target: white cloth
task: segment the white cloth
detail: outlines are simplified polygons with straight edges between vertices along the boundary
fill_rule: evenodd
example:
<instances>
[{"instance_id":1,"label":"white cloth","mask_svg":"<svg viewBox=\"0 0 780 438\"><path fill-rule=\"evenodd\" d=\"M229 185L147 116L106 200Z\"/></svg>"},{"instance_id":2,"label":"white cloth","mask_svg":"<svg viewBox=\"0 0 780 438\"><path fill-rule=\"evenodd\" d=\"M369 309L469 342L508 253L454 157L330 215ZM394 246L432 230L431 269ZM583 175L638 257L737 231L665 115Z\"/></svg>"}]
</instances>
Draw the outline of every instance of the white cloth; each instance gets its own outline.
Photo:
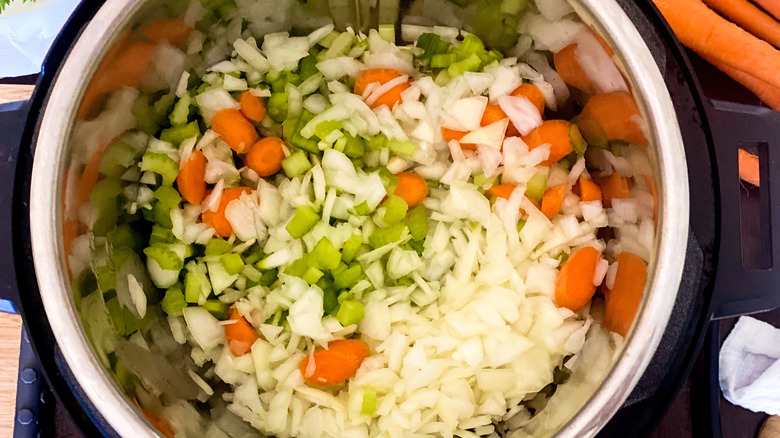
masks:
<instances>
[{"instance_id":1,"label":"white cloth","mask_svg":"<svg viewBox=\"0 0 780 438\"><path fill-rule=\"evenodd\" d=\"M0 78L21 76L39 73L44 59L52 43L75 8L81 0L38 0L39 4L33 3L24 3L20 0L15 0L0 16Z\"/></svg>"},{"instance_id":2,"label":"white cloth","mask_svg":"<svg viewBox=\"0 0 780 438\"><path fill-rule=\"evenodd\" d=\"M725 398L732 403L756 412L763 412L773 415L780 415L780 330L767 323L748 317L742 316L721 347L719 359L720 374L719 378L720 386Z\"/></svg>"}]
</instances>

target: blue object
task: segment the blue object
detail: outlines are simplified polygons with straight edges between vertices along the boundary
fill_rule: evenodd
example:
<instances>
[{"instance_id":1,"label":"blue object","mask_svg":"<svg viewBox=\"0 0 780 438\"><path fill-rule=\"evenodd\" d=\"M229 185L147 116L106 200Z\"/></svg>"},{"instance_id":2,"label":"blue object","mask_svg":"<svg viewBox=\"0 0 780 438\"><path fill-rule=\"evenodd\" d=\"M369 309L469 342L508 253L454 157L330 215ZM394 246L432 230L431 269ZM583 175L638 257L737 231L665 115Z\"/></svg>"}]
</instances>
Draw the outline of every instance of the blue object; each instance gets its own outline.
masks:
<instances>
[{"instance_id":1,"label":"blue object","mask_svg":"<svg viewBox=\"0 0 780 438\"><path fill-rule=\"evenodd\" d=\"M10 300L0 299L0 312L7 313L11 313L13 314L18 313L17 312L14 305Z\"/></svg>"}]
</instances>

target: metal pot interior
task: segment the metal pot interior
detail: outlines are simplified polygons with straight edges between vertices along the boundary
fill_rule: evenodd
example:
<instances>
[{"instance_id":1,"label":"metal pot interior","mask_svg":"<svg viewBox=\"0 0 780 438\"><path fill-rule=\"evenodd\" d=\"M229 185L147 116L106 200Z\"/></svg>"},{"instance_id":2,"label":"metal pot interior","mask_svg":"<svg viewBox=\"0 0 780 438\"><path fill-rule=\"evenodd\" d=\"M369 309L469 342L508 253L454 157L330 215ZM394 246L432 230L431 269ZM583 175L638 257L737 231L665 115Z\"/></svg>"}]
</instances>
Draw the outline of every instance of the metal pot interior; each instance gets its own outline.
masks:
<instances>
[{"instance_id":1,"label":"metal pot interior","mask_svg":"<svg viewBox=\"0 0 780 438\"><path fill-rule=\"evenodd\" d=\"M99 268L108 254L94 250L96 238L84 224L93 222L89 191L100 163L90 162L96 150L110 142L123 122L99 117L100 111L110 105L128 105L120 98L122 81L134 82L134 65L121 64L128 59L118 56L136 41L143 41L145 24L167 17L183 17L189 8L186 1L108 0L86 28L62 66L41 121L36 148L30 214L35 264L44 305L58 343L79 385L114 429L124 436L153 436L157 433L138 407L154 408L162 403L170 404L178 396L192 399L191 394L176 394L176 385L183 376L167 375L163 378L175 388L163 396L130 386L127 367L117 366L117 355L104 353L114 341L107 332L106 337L95 336L89 325L100 324L100 317L78 312L94 289L111 290L116 284L99 284ZM648 178L657 188L657 218L644 295L631 332L620 344L605 373L587 380L588 390L575 392L577 400L554 404L555 410L542 419L532 420L529 433L578 437L594 435L621 405L647 365L664 331L676 294L685 254L688 212L685 158L672 104L660 74L646 45L618 5L612 0L583 0L571 3L578 15L609 43L644 116L651 145L647 148ZM402 1L397 22L424 25L447 24L456 16L467 30L489 33L489 29L473 29L475 9L455 7L454 3L420 0L413 3ZM363 6L348 13L337 12L340 2L330 2L337 30L349 26L359 31L377 27L383 10L362 0L355 3ZM267 16L267 23L236 30L252 33L259 38L266 32L291 30L274 23L285 22L300 9L292 9ZM305 19L294 20L293 32L305 34L331 20L331 15L314 16L311 12L319 2L310 2ZM93 248L91 264L73 257L73 243ZM510 36L494 33L486 38L500 45ZM224 5L209 14L232 14L232 7ZM142 87L156 87L154 78L141 81ZM175 347L168 353L188 355L184 347ZM446 6L439 15L431 13L431 8ZM205 65L195 67L196 72L205 73ZM162 369L166 358L158 357ZM197 407L207 412L205 403Z\"/></svg>"}]
</instances>

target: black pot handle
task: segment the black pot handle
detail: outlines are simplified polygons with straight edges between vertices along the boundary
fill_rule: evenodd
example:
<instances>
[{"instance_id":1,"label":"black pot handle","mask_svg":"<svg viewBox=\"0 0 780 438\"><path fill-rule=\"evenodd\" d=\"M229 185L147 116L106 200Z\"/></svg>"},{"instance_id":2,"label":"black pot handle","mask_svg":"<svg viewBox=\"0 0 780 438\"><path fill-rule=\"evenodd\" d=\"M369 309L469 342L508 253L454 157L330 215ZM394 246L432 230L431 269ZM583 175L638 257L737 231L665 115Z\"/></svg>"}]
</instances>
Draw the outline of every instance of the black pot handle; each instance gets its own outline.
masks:
<instances>
[{"instance_id":1,"label":"black pot handle","mask_svg":"<svg viewBox=\"0 0 780 438\"><path fill-rule=\"evenodd\" d=\"M780 113L763 107L713 100L707 109L707 116L712 133L719 180L717 189L720 195L720 241L714 293L714 318L723 318L771 310L780 306ZM738 151L740 147L759 156L761 185L759 189L739 181Z\"/></svg>"}]
</instances>

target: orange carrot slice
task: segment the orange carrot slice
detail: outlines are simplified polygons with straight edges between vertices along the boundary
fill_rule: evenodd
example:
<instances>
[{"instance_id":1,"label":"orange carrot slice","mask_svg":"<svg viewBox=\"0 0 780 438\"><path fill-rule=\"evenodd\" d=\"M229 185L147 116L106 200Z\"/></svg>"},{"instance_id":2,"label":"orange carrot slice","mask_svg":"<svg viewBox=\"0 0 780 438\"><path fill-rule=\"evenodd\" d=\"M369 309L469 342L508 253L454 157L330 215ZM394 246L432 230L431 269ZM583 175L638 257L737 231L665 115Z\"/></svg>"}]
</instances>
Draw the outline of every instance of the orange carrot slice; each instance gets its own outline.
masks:
<instances>
[{"instance_id":1,"label":"orange carrot slice","mask_svg":"<svg viewBox=\"0 0 780 438\"><path fill-rule=\"evenodd\" d=\"M166 41L173 46L178 47L188 39L193 29L181 19L175 18L169 18L157 21L150 24L144 29L144 34L150 42L155 43Z\"/></svg>"},{"instance_id":2,"label":"orange carrot slice","mask_svg":"<svg viewBox=\"0 0 780 438\"><path fill-rule=\"evenodd\" d=\"M364 359L370 355L370 348L364 341L353 339L332 341L328 344L328 348L317 351L310 356L305 357L299 365L299 370L304 379L309 385L317 387L325 387L337 385L343 383L357 371ZM311 356L314 360L314 368L313 373L307 373Z\"/></svg>"},{"instance_id":3,"label":"orange carrot slice","mask_svg":"<svg viewBox=\"0 0 780 438\"><path fill-rule=\"evenodd\" d=\"M445 141L449 143L450 141L455 140L460 141L468 132L453 130L448 128L442 127L441 129L442 135ZM477 146L475 144L465 143L460 143L461 149L466 150L477 150Z\"/></svg>"},{"instance_id":4,"label":"orange carrot slice","mask_svg":"<svg viewBox=\"0 0 780 438\"><path fill-rule=\"evenodd\" d=\"M394 175L399 179L394 194L403 198L411 209L424 201L428 194L428 185L422 176L414 172L401 172Z\"/></svg>"},{"instance_id":5,"label":"orange carrot slice","mask_svg":"<svg viewBox=\"0 0 780 438\"><path fill-rule=\"evenodd\" d=\"M595 94L598 90L596 86L583 69L576 55L577 44L572 44L555 53L553 59L555 69L561 78L565 83L586 93L591 94Z\"/></svg>"},{"instance_id":6,"label":"orange carrot slice","mask_svg":"<svg viewBox=\"0 0 780 438\"><path fill-rule=\"evenodd\" d=\"M556 305L559 307L564 307L576 312L583 308L592 298L596 290L596 286L593 282L597 265L601 257L600 252L596 249L590 246L586 246L576 252L564 262L556 282L555 295Z\"/></svg>"},{"instance_id":7,"label":"orange carrot slice","mask_svg":"<svg viewBox=\"0 0 780 438\"><path fill-rule=\"evenodd\" d=\"M241 113L249 120L255 122L260 122L264 120L267 114L267 109L264 101L247 90L240 97L239 101Z\"/></svg>"},{"instance_id":8,"label":"orange carrot slice","mask_svg":"<svg viewBox=\"0 0 780 438\"><path fill-rule=\"evenodd\" d=\"M487 194L490 196L505 199L509 199L516 186L512 184L501 184L490 187L487 191ZM537 209L541 209L539 205L534 199L524 196L524 198L531 202ZM524 212L522 206L519 211Z\"/></svg>"},{"instance_id":9,"label":"orange carrot slice","mask_svg":"<svg viewBox=\"0 0 780 438\"><path fill-rule=\"evenodd\" d=\"M567 186L566 184L561 184L548 188L543 195L541 205L541 212L549 219L550 219L559 213L563 204L566 192Z\"/></svg>"},{"instance_id":10,"label":"orange carrot slice","mask_svg":"<svg viewBox=\"0 0 780 438\"><path fill-rule=\"evenodd\" d=\"M500 106L496 104L488 103L485 108L480 122L480 126L487 126L499 121L507 118L506 113L502 110Z\"/></svg>"},{"instance_id":11,"label":"orange carrot slice","mask_svg":"<svg viewBox=\"0 0 780 438\"><path fill-rule=\"evenodd\" d=\"M641 300L645 285L647 273L646 265L641 258L630 252L621 252L617 257L618 266L614 284L611 290L605 288L606 307L604 319L604 327L625 337L633 322Z\"/></svg>"},{"instance_id":12,"label":"orange carrot slice","mask_svg":"<svg viewBox=\"0 0 780 438\"><path fill-rule=\"evenodd\" d=\"M245 153L250 147L256 143L259 137L255 128L239 110L233 109L223 109L215 114L211 120L212 128L233 150L240 154Z\"/></svg>"},{"instance_id":13,"label":"orange carrot slice","mask_svg":"<svg viewBox=\"0 0 780 438\"><path fill-rule=\"evenodd\" d=\"M529 83L524 83L509 94L512 96L516 96L517 97L522 96L527 98L530 102L536 106L541 116L544 112L545 106L545 99L543 94L539 88Z\"/></svg>"},{"instance_id":14,"label":"orange carrot slice","mask_svg":"<svg viewBox=\"0 0 780 438\"><path fill-rule=\"evenodd\" d=\"M382 85L392 80L404 75L404 73L393 69L368 69L362 71L355 80L354 93L362 96L367 86L372 83L378 83ZM385 105L392 109L396 103L400 101L402 93L411 86L407 82L396 86L384 93L369 106L373 109Z\"/></svg>"},{"instance_id":15,"label":"orange carrot slice","mask_svg":"<svg viewBox=\"0 0 780 438\"><path fill-rule=\"evenodd\" d=\"M576 187L577 193L580 197L583 202L602 201L602 193L601 189L597 184L590 180L580 177L578 184Z\"/></svg>"},{"instance_id":16,"label":"orange carrot slice","mask_svg":"<svg viewBox=\"0 0 780 438\"><path fill-rule=\"evenodd\" d=\"M239 199L242 194L246 193L250 193L253 191L248 187L239 187L237 188L228 188L223 191L217 211L204 211L201 216L203 222L214 228L217 234L224 238L229 238L233 233L232 226L225 216L225 211L229 203L234 200Z\"/></svg>"},{"instance_id":17,"label":"orange carrot slice","mask_svg":"<svg viewBox=\"0 0 780 438\"><path fill-rule=\"evenodd\" d=\"M234 356L241 356L249 352L253 344L259 339L259 335L251 325L235 308L231 308L229 314L229 319L235 323L225 325L225 333L228 345Z\"/></svg>"},{"instance_id":18,"label":"orange carrot slice","mask_svg":"<svg viewBox=\"0 0 780 438\"><path fill-rule=\"evenodd\" d=\"M103 154L108 146L114 142L113 139L112 141L98 148L93 154L87 163L77 184L77 198L79 205L83 204L89 201L89 196L97 183L99 178L99 167Z\"/></svg>"},{"instance_id":19,"label":"orange carrot slice","mask_svg":"<svg viewBox=\"0 0 780 438\"><path fill-rule=\"evenodd\" d=\"M204 198L207 185L205 178L205 172L207 161L205 156L200 150L193 150L187 162L181 169L177 177L177 186L183 198L188 202L192 204L200 204Z\"/></svg>"},{"instance_id":20,"label":"orange carrot slice","mask_svg":"<svg viewBox=\"0 0 780 438\"><path fill-rule=\"evenodd\" d=\"M276 174L281 168L284 155L282 146L283 140L277 137L268 137L260 140L251 147L244 159L246 165L261 177L267 177Z\"/></svg>"},{"instance_id":21,"label":"orange carrot slice","mask_svg":"<svg viewBox=\"0 0 780 438\"><path fill-rule=\"evenodd\" d=\"M565 120L549 120L533 130L522 139L528 146L530 150L545 144L550 144L550 153L548 159L544 160L541 164L546 166L556 163L574 151L574 147L569 136L572 124Z\"/></svg>"},{"instance_id":22,"label":"orange carrot slice","mask_svg":"<svg viewBox=\"0 0 780 438\"><path fill-rule=\"evenodd\" d=\"M610 208L612 205L612 199L624 199L630 197L630 190L627 178L614 171L612 175L602 180L600 184L603 197L603 202L605 207Z\"/></svg>"},{"instance_id":23,"label":"orange carrot slice","mask_svg":"<svg viewBox=\"0 0 780 438\"><path fill-rule=\"evenodd\" d=\"M589 99L580 116L580 120L595 122L597 126L592 123L584 123L579 126L586 139L597 137L603 132L609 140L621 140L632 144L644 146L649 144L640 124L641 118L638 107L632 95L626 92L618 91L616 92L604 93L596 95Z\"/></svg>"},{"instance_id":24,"label":"orange carrot slice","mask_svg":"<svg viewBox=\"0 0 780 438\"><path fill-rule=\"evenodd\" d=\"M760 187L760 174L758 157L749 153L743 149L738 150L739 175L741 179L757 187Z\"/></svg>"}]
</instances>

